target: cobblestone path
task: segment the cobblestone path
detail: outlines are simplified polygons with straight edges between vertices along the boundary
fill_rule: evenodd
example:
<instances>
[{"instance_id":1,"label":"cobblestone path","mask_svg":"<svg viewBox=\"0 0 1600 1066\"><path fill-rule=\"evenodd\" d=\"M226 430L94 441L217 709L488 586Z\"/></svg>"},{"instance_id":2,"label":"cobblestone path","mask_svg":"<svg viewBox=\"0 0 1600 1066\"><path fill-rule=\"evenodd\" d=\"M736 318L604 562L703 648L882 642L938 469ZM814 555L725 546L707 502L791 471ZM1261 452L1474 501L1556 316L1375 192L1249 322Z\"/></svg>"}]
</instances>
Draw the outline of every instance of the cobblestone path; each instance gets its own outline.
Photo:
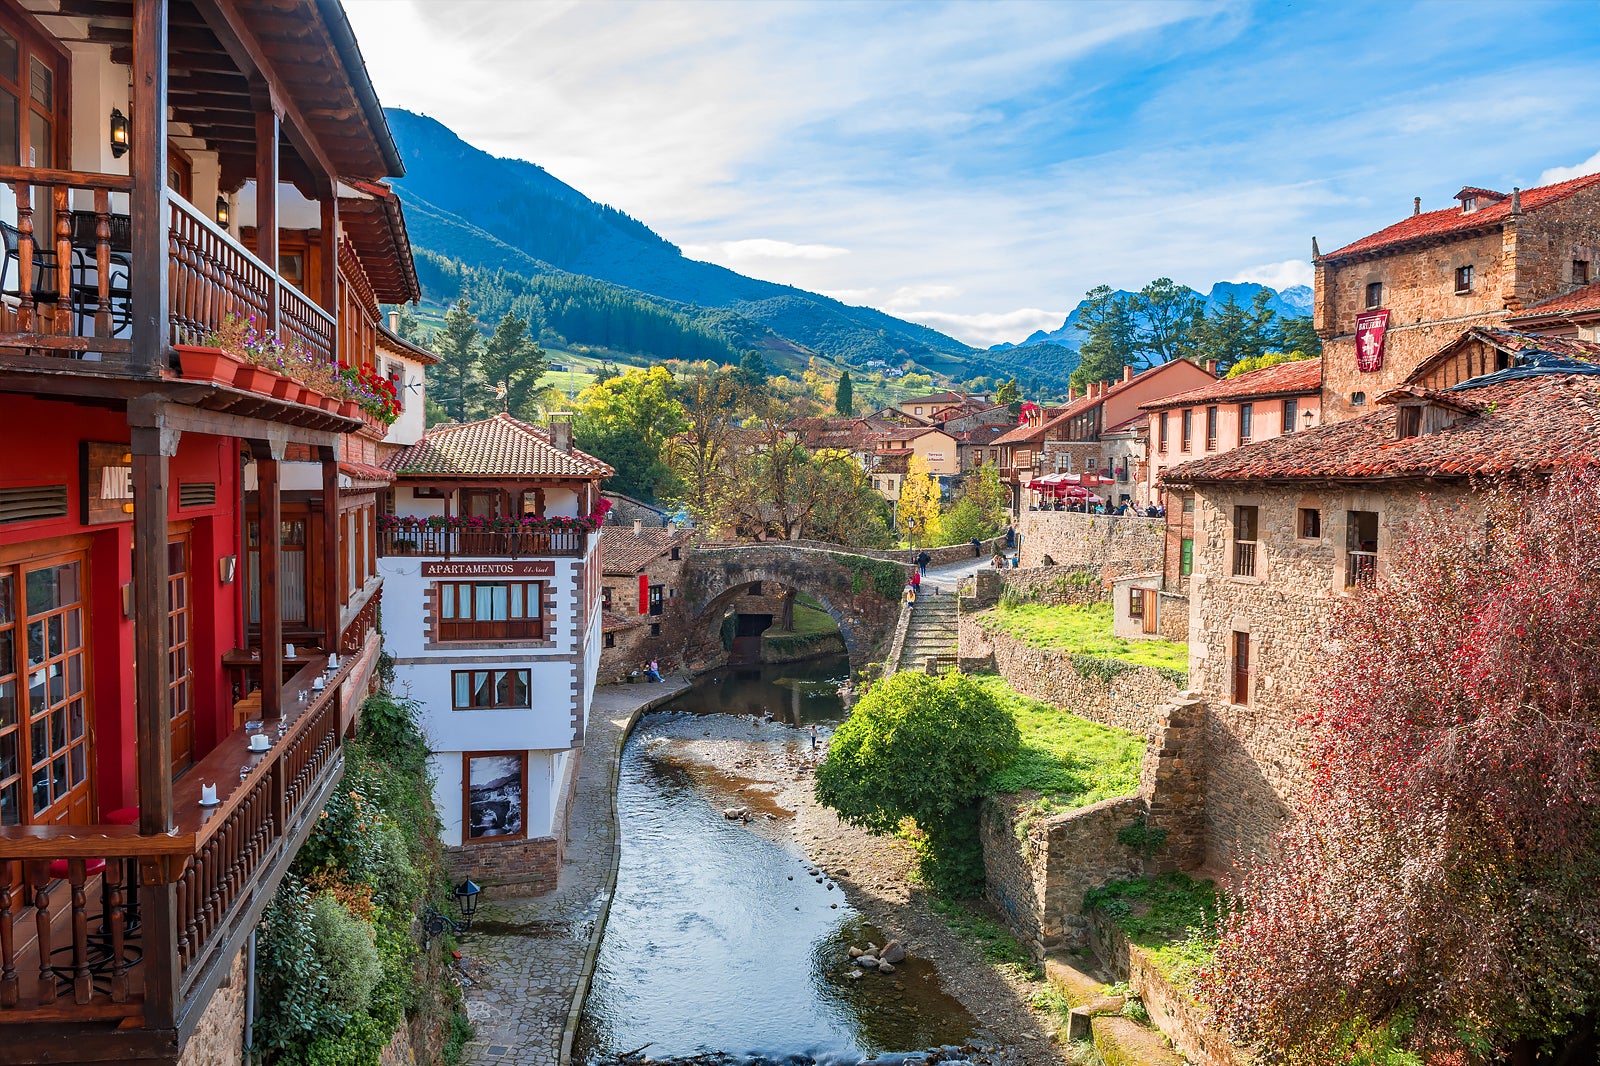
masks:
<instances>
[{"instance_id":1,"label":"cobblestone path","mask_svg":"<svg viewBox=\"0 0 1600 1066\"><path fill-rule=\"evenodd\" d=\"M570 813L568 844L556 891L543 896L521 899L488 899L481 907L473 931L463 937L462 950L469 982L465 989L466 1010L477 1031L461 1060L468 1066L559 1066L561 1046L608 890L614 881L618 832L613 803L613 780L624 729L633 713L643 705L666 698L688 687L685 681L673 677L664 684L602 686L597 689L589 717L587 739Z\"/></svg>"}]
</instances>

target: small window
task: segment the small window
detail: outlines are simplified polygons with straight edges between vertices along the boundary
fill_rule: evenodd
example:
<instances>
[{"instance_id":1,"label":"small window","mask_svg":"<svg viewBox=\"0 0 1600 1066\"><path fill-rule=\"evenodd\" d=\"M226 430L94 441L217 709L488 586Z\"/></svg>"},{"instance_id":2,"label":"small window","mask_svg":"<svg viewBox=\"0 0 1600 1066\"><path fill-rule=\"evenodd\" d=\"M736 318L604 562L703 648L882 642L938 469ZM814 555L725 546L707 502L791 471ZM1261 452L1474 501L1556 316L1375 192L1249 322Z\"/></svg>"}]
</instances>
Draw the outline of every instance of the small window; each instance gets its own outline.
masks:
<instances>
[{"instance_id":1,"label":"small window","mask_svg":"<svg viewBox=\"0 0 1600 1066\"><path fill-rule=\"evenodd\" d=\"M1129 596L1128 611L1130 619L1142 620L1144 616L1144 589L1136 588L1129 588Z\"/></svg>"},{"instance_id":2,"label":"small window","mask_svg":"<svg viewBox=\"0 0 1600 1066\"><path fill-rule=\"evenodd\" d=\"M1362 391L1356 391L1351 394L1350 399L1352 406L1362 406L1366 404L1366 394Z\"/></svg>"},{"instance_id":3,"label":"small window","mask_svg":"<svg viewBox=\"0 0 1600 1066\"><path fill-rule=\"evenodd\" d=\"M1321 539L1321 525L1320 510L1316 508L1299 508L1299 538L1304 539Z\"/></svg>"},{"instance_id":4,"label":"small window","mask_svg":"<svg viewBox=\"0 0 1600 1066\"><path fill-rule=\"evenodd\" d=\"M455 710L482 709L525 709L531 707L530 696L531 671L523 670L476 670L452 672L453 706Z\"/></svg>"},{"instance_id":5,"label":"small window","mask_svg":"<svg viewBox=\"0 0 1600 1066\"><path fill-rule=\"evenodd\" d=\"M1234 560L1232 572L1234 576L1251 577L1256 576L1256 557L1259 513L1257 506L1235 506L1233 527L1234 539Z\"/></svg>"},{"instance_id":6,"label":"small window","mask_svg":"<svg viewBox=\"0 0 1600 1066\"><path fill-rule=\"evenodd\" d=\"M1182 505L1182 512L1186 514L1193 514L1195 507L1195 501L1193 495L1184 495Z\"/></svg>"},{"instance_id":7,"label":"small window","mask_svg":"<svg viewBox=\"0 0 1600 1066\"><path fill-rule=\"evenodd\" d=\"M1370 309L1381 307L1383 299L1383 284L1379 282L1369 282L1366 287L1366 307Z\"/></svg>"},{"instance_id":8,"label":"small window","mask_svg":"<svg viewBox=\"0 0 1600 1066\"><path fill-rule=\"evenodd\" d=\"M1190 576L1193 572L1193 554L1194 542L1192 538L1183 538L1180 547L1180 576Z\"/></svg>"},{"instance_id":9,"label":"small window","mask_svg":"<svg viewBox=\"0 0 1600 1066\"><path fill-rule=\"evenodd\" d=\"M1218 443L1218 408L1215 404L1206 408L1206 451L1213 451L1217 449Z\"/></svg>"},{"instance_id":10,"label":"small window","mask_svg":"<svg viewBox=\"0 0 1600 1066\"><path fill-rule=\"evenodd\" d=\"M1572 281L1574 285L1588 285L1591 281L1592 276L1590 260L1574 259L1572 263Z\"/></svg>"},{"instance_id":11,"label":"small window","mask_svg":"<svg viewBox=\"0 0 1600 1066\"><path fill-rule=\"evenodd\" d=\"M1239 435L1241 444L1249 443L1253 436L1253 403L1242 403L1239 409Z\"/></svg>"},{"instance_id":12,"label":"small window","mask_svg":"<svg viewBox=\"0 0 1600 1066\"><path fill-rule=\"evenodd\" d=\"M1471 292L1473 288L1474 267L1470 265L1458 267L1455 271L1455 293L1460 294L1466 294Z\"/></svg>"},{"instance_id":13,"label":"small window","mask_svg":"<svg viewBox=\"0 0 1600 1066\"><path fill-rule=\"evenodd\" d=\"M1232 703L1245 707L1249 701L1250 643L1250 634L1234 631L1233 639Z\"/></svg>"},{"instance_id":14,"label":"small window","mask_svg":"<svg viewBox=\"0 0 1600 1066\"><path fill-rule=\"evenodd\" d=\"M1408 405L1400 408L1398 412L1397 434L1399 438L1417 437L1421 435L1422 416L1422 407L1417 405Z\"/></svg>"},{"instance_id":15,"label":"small window","mask_svg":"<svg viewBox=\"0 0 1600 1066\"><path fill-rule=\"evenodd\" d=\"M681 546L675 544L670 551L670 559L673 561L679 561L681 558Z\"/></svg>"},{"instance_id":16,"label":"small window","mask_svg":"<svg viewBox=\"0 0 1600 1066\"><path fill-rule=\"evenodd\" d=\"M601 590L601 600L603 609L610 610L612 607L612 588L608 586L603 586Z\"/></svg>"},{"instance_id":17,"label":"small window","mask_svg":"<svg viewBox=\"0 0 1600 1066\"><path fill-rule=\"evenodd\" d=\"M1353 588L1360 584L1371 582L1375 576L1378 541L1379 515L1375 512L1349 511L1347 515L1345 588Z\"/></svg>"},{"instance_id":18,"label":"small window","mask_svg":"<svg viewBox=\"0 0 1600 1066\"><path fill-rule=\"evenodd\" d=\"M535 582L487 583L452 583L439 584L437 604L439 640L446 641L540 639L543 633L542 618L542 584Z\"/></svg>"},{"instance_id":19,"label":"small window","mask_svg":"<svg viewBox=\"0 0 1600 1066\"><path fill-rule=\"evenodd\" d=\"M661 634L661 623L650 623L650 637L659 637Z\"/></svg>"},{"instance_id":20,"label":"small window","mask_svg":"<svg viewBox=\"0 0 1600 1066\"><path fill-rule=\"evenodd\" d=\"M1188 453L1192 448L1193 424L1193 409L1185 409L1182 414L1181 450Z\"/></svg>"},{"instance_id":21,"label":"small window","mask_svg":"<svg viewBox=\"0 0 1600 1066\"><path fill-rule=\"evenodd\" d=\"M1168 412L1163 412L1159 414L1158 447L1158 451L1165 453L1168 448L1169 416Z\"/></svg>"},{"instance_id":22,"label":"small window","mask_svg":"<svg viewBox=\"0 0 1600 1066\"><path fill-rule=\"evenodd\" d=\"M609 632L604 634L604 648L615 648L615 632Z\"/></svg>"},{"instance_id":23,"label":"small window","mask_svg":"<svg viewBox=\"0 0 1600 1066\"><path fill-rule=\"evenodd\" d=\"M750 584L747 591L747 595L758 597L763 595L762 586L762 582L756 581Z\"/></svg>"},{"instance_id":24,"label":"small window","mask_svg":"<svg viewBox=\"0 0 1600 1066\"><path fill-rule=\"evenodd\" d=\"M1282 432L1286 434L1295 432L1299 413L1298 408L1298 402L1295 398L1283 401L1282 413L1283 417L1283 425Z\"/></svg>"},{"instance_id":25,"label":"small window","mask_svg":"<svg viewBox=\"0 0 1600 1066\"><path fill-rule=\"evenodd\" d=\"M659 616L663 613L664 599L664 586L652 585L648 591L648 613L655 616Z\"/></svg>"}]
</instances>

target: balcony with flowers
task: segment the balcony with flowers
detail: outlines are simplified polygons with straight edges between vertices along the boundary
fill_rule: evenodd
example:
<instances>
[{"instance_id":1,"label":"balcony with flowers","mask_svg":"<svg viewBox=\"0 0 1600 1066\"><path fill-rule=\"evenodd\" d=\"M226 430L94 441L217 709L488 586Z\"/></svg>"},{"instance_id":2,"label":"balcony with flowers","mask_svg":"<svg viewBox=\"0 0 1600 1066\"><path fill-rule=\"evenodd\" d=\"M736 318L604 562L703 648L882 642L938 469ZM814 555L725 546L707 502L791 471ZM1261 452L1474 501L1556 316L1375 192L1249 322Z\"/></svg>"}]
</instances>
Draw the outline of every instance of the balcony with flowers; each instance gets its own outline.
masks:
<instances>
[{"instance_id":1,"label":"balcony with flowers","mask_svg":"<svg viewBox=\"0 0 1600 1066\"><path fill-rule=\"evenodd\" d=\"M470 515L439 516L383 515L378 517L379 553L383 557L406 556L516 558L560 557L583 557L587 551L590 535L599 529L612 503L602 497L594 511L587 515L538 517L530 514L489 517Z\"/></svg>"}]
</instances>

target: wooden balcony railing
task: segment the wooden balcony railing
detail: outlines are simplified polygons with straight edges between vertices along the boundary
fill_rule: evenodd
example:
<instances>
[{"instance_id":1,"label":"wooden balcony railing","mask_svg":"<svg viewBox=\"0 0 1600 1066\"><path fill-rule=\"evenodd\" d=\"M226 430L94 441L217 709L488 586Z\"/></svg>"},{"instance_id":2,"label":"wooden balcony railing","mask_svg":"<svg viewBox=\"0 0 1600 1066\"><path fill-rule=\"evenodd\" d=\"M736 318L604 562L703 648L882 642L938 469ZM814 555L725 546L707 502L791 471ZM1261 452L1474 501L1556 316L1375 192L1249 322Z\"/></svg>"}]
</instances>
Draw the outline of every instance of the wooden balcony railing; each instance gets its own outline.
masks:
<instances>
[{"instance_id":1,"label":"wooden balcony railing","mask_svg":"<svg viewBox=\"0 0 1600 1066\"><path fill-rule=\"evenodd\" d=\"M0 184L10 185L16 196L17 225L0 223L4 257L0 264L0 347L78 355L91 351L106 363L126 362L132 346L132 218L114 209L113 196L124 200L133 189L131 177L14 166L0 166ZM172 193L167 220L169 287L168 344L193 344L222 325L230 314L255 319L261 331L275 328L284 342L302 344L317 360L335 361L337 327L334 317L285 280L192 204Z\"/></svg>"},{"instance_id":2,"label":"wooden balcony railing","mask_svg":"<svg viewBox=\"0 0 1600 1066\"><path fill-rule=\"evenodd\" d=\"M533 557L583 557L587 550L589 534L578 529L522 532L485 532L423 527L412 529L393 529L380 531L378 544L380 556L456 556L510 558Z\"/></svg>"},{"instance_id":3,"label":"wooden balcony railing","mask_svg":"<svg viewBox=\"0 0 1600 1066\"><path fill-rule=\"evenodd\" d=\"M264 723L272 747L262 754L249 751L246 730L237 730L174 784L174 829L169 834L146 836L122 825L0 827L0 1024L128 1019L122 1024L168 1028L189 1000L207 993L267 900L262 890L293 857L343 768L337 679L284 712L285 735L278 737L275 722ZM285 686L291 691L308 686L327 660L320 656ZM212 808L199 807L202 785L215 784L221 801ZM153 939L160 928L170 929L171 941L162 945Z\"/></svg>"}]
</instances>

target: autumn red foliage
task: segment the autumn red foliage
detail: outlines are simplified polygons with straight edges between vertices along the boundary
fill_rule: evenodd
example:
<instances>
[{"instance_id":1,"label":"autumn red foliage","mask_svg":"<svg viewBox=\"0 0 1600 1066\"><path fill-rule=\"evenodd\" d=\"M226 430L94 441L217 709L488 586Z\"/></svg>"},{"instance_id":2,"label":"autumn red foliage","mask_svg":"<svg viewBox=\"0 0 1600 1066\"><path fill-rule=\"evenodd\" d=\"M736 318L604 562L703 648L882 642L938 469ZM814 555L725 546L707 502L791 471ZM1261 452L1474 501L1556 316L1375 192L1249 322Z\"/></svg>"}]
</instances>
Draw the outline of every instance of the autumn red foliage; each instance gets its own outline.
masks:
<instances>
[{"instance_id":1,"label":"autumn red foliage","mask_svg":"<svg viewBox=\"0 0 1600 1066\"><path fill-rule=\"evenodd\" d=\"M1600 1014L1600 473L1587 468L1563 471L1546 482L1499 488L1429 512L1394 546L1378 583L1338 607L1315 711L1308 719L1310 773L1294 820L1277 837L1273 853L1246 872L1198 990L1233 1038L1266 1049L1269 1058L1307 1064L1380 1061L1351 1050L1388 1026L1423 1062L1594 1062L1595 1021Z\"/></svg>"}]
</instances>

